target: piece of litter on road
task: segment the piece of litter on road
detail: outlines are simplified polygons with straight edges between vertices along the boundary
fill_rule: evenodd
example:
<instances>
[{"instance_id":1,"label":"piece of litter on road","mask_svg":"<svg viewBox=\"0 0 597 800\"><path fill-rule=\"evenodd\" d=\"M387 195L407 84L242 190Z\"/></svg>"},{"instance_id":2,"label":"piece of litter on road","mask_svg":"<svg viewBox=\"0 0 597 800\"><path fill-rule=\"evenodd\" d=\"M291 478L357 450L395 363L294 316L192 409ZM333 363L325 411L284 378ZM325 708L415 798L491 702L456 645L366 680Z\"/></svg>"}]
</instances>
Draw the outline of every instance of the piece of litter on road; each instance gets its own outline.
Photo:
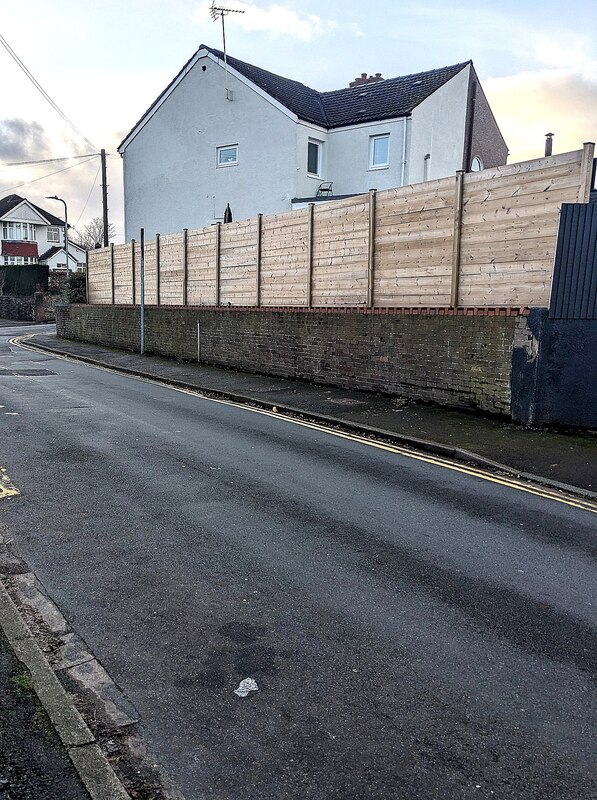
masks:
<instances>
[{"instance_id":1,"label":"piece of litter on road","mask_svg":"<svg viewBox=\"0 0 597 800\"><path fill-rule=\"evenodd\" d=\"M235 694L240 697L245 697L252 691L258 691L258 686L255 680L251 678L246 678L241 681L238 688L234 690Z\"/></svg>"},{"instance_id":2,"label":"piece of litter on road","mask_svg":"<svg viewBox=\"0 0 597 800\"><path fill-rule=\"evenodd\" d=\"M17 412L5 412L4 411L5 415L13 416L17 416L20 414Z\"/></svg>"}]
</instances>

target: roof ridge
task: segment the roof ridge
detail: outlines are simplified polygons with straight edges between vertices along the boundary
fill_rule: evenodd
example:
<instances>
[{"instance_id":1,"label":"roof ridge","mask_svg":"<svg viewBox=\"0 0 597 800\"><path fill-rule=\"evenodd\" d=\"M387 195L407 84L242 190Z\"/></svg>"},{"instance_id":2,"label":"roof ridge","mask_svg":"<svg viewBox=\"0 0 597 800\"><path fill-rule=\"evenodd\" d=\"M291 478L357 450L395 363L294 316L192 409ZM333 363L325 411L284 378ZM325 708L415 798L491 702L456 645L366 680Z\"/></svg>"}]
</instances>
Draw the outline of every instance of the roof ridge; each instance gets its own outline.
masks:
<instances>
[{"instance_id":1,"label":"roof ridge","mask_svg":"<svg viewBox=\"0 0 597 800\"><path fill-rule=\"evenodd\" d=\"M374 89L390 82L406 80L425 75L430 75L453 69L460 68L459 71L473 62L471 58L467 61L423 71L396 76L391 78L387 78L369 83L365 83L350 87L351 86L320 92L321 95L328 95L340 92L349 91L356 89Z\"/></svg>"},{"instance_id":2,"label":"roof ridge","mask_svg":"<svg viewBox=\"0 0 597 800\"><path fill-rule=\"evenodd\" d=\"M227 63L244 78L300 120L328 130L341 127L408 115L422 102L467 66L472 64L472 60L433 69L390 78L373 83L322 92L292 78L288 78L232 56L226 55ZM202 43L195 52L129 131L117 148L123 154L123 146L142 126L152 112L193 67L202 52L218 60L221 65L224 60L224 52Z\"/></svg>"}]
</instances>

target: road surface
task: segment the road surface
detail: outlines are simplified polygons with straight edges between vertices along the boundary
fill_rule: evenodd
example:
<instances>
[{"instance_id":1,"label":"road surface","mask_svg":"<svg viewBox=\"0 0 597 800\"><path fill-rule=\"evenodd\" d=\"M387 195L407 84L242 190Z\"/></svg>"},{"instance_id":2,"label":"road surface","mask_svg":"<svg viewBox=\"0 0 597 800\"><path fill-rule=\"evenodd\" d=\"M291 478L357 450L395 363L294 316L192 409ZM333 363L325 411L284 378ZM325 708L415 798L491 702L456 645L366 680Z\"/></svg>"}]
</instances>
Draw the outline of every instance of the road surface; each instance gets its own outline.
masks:
<instances>
[{"instance_id":1,"label":"road surface","mask_svg":"<svg viewBox=\"0 0 597 800\"><path fill-rule=\"evenodd\" d=\"M0 329L0 462L22 495L0 501L1 523L54 600L142 715L141 730L153 752L190 800L445 800L471 798L582 800L597 797L594 673L597 629L596 578L597 514L401 454L243 408L11 346L7 340L21 330ZM241 699L233 691L245 677L255 679L259 690Z\"/></svg>"}]
</instances>

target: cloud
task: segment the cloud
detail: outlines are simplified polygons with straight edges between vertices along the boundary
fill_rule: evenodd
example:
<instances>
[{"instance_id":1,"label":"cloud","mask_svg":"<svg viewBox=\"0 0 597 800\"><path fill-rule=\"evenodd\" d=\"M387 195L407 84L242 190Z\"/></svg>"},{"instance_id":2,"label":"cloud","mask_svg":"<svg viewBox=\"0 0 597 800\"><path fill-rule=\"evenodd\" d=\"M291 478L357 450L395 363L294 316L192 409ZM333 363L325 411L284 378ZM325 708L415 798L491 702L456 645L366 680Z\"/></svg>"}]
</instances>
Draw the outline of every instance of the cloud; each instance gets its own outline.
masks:
<instances>
[{"instance_id":1,"label":"cloud","mask_svg":"<svg viewBox=\"0 0 597 800\"><path fill-rule=\"evenodd\" d=\"M542 156L544 151L544 136L548 131L555 132L554 152L563 152L579 149L584 141L594 141L597 130L597 81L580 74L559 70L542 70L534 72L530 71L506 77L484 80L483 85L498 122L510 149L510 162Z\"/></svg>"},{"instance_id":2,"label":"cloud","mask_svg":"<svg viewBox=\"0 0 597 800\"><path fill-rule=\"evenodd\" d=\"M46 157L49 153L51 148L43 126L34 121L28 122L21 118L0 119L0 158L9 162L13 161L34 160Z\"/></svg>"},{"instance_id":3,"label":"cloud","mask_svg":"<svg viewBox=\"0 0 597 800\"><path fill-rule=\"evenodd\" d=\"M544 35L537 38L534 47L534 54L537 61L545 67L564 70L597 79L597 63L592 42L586 37L578 35L572 36L563 31L557 40Z\"/></svg>"},{"instance_id":4,"label":"cloud","mask_svg":"<svg viewBox=\"0 0 597 800\"><path fill-rule=\"evenodd\" d=\"M245 13L239 14L230 13L225 20L240 27L249 32L262 31L283 35L289 35L304 41L310 41L323 33L327 27L334 28L334 20L323 21L321 17L313 14L301 14L282 5L273 4L266 7L261 7L254 3L237 2L229 8L235 8ZM211 2L204 2L193 17L194 21L202 23L210 19L209 10L211 6Z\"/></svg>"}]
</instances>

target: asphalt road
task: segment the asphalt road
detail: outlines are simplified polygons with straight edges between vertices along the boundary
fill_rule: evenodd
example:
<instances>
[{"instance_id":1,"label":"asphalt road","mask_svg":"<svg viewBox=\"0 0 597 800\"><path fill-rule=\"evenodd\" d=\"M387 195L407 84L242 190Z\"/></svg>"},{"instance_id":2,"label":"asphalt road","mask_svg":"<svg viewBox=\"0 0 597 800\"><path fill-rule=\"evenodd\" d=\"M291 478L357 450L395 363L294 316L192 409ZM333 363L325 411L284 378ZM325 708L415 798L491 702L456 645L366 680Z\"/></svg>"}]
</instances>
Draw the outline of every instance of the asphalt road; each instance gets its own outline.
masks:
<instances>
[{"instance_id":1,"label":"asphalt road","mask_svg":"<svg viewBox=\"0 0 597 800\"><path fill-rule=\"evenodd\" d=\"M595 669L597 616L596 577L597 515L454 471L257 413L48 356L10 348L7 339L17 331L4 328L0 336L0 460L23 496L0 502L1 521L49 593L142 714L142 732L155 754L190 800L370 800L450 800L454 798L518 798L526 800L586 800L597 797ZM248 676L260 689L241 699L232 692Z\"/></svg>"}]
</instances>

